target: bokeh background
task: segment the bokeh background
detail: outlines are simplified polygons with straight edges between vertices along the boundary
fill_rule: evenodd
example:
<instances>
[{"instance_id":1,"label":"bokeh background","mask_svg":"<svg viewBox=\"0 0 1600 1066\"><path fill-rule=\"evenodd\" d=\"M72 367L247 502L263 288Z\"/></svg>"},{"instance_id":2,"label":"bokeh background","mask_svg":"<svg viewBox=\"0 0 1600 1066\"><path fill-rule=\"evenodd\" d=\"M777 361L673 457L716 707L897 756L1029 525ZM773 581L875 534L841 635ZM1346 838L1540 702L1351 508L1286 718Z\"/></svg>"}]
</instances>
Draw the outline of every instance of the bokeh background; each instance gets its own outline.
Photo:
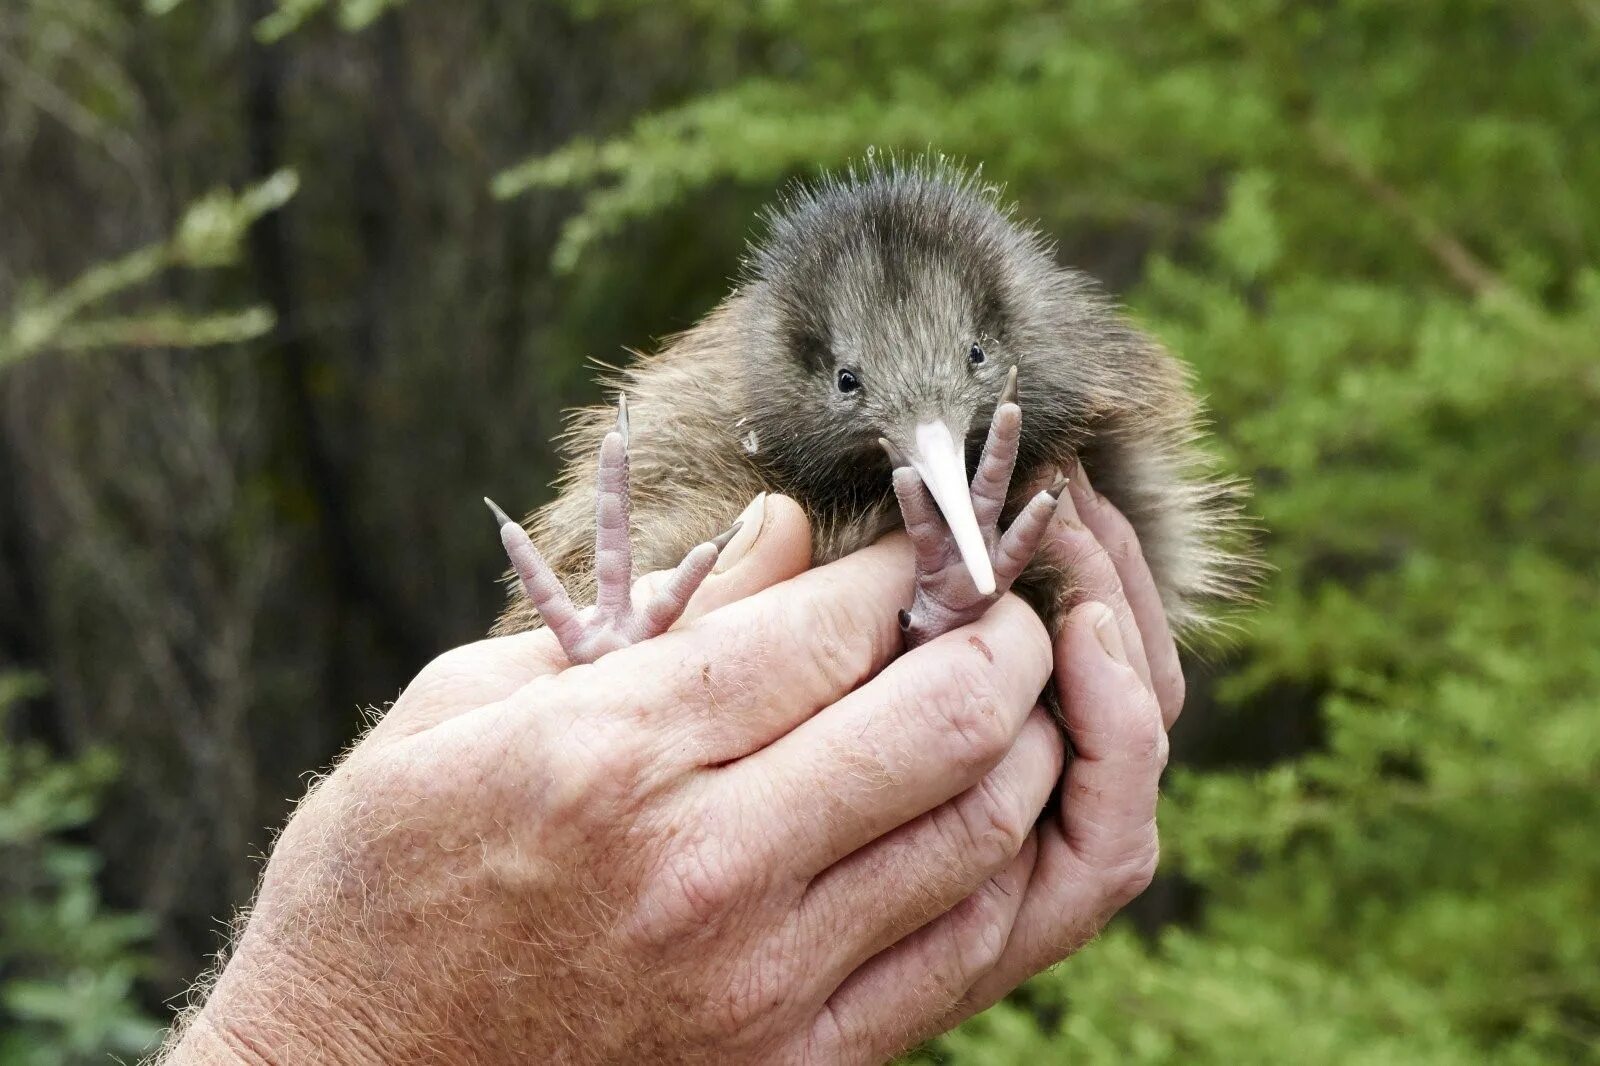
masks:
<instances>
[{"instance_id":1,"label":"bokeh background","mask_svg":"<svg viewBox=\"0 0 1600 1066\"><path fill-rule=\"evenodd\" d=\"M220 945L293 798L434 653L482 634L496 613L502 557L478 496L528 509L545 499L562 409L599 398L592 365L688 325L723 293L758 209L785 181L877 151L936 151L977 163L1195 369L1214 410L1218 459L1249 479L1274 577L1233 641L1190 658L1191 704L1175 732L1159 883L1095 945L924 1054L943 1062L1573 1063L1600 1059L1600 68L1600 3L1590 0L1047 2L1040 0L680 0L5 0L0 6L0 966L0 1064L136 1058Z\"/></svg>"}]
</instances>

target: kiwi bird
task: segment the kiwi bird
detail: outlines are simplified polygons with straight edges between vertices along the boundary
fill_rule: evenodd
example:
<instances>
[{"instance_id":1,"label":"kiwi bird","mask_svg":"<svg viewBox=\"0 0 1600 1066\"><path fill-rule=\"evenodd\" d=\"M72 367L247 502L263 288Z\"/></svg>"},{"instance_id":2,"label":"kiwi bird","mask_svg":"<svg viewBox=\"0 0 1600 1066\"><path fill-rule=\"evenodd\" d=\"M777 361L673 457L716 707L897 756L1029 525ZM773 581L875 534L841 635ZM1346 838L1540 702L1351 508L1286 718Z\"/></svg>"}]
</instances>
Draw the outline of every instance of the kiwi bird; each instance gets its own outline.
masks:
<instances>
[{"instance_id":1,"label":"kiwi bird","mask_svg":"<svg viewBox=\"0 0 1600 1066\"><path fill-rule=\"evenodd\" d=\"M836 560L903 524L916 547L916 592L900 619L910 646L972 619L1012 586L1052 621L1070 591L1070 571L1034 558L1068 472L1081 468L1132 523L1176 632L1193 631L1246 587L1253 565L1238 547L1238 487L1216 476L1199 445L1202 412L1183 365L1125 319L1087 276L1057 264L1051 243L1000 201L997 189L942 161L871 165L790 190L768 214L730 294L699 323L616 375L617 407L581 409L570 426L567 461L556 498L519 525L491 504L521 589L499 619L498 633L549 625L573 662L586 661L669 628L734 532L729 525L757 493L776 490L798 500L812 521L814 564ZM629 585L637 573L669 568L674 574L647 604L631 603Z\"/></svg>"}]
</instances>

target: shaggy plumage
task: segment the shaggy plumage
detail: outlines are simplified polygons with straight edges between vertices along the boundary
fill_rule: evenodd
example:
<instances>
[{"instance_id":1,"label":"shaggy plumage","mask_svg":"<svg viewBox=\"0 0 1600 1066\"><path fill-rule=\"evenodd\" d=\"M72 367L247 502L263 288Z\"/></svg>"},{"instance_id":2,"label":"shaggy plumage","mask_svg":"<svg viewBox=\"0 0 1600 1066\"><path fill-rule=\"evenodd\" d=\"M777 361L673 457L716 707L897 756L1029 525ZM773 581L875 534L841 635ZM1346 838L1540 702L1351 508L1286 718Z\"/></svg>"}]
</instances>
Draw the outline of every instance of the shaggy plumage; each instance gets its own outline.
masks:
<instances>
[{"instance_id":1,"label":"shaggy plumage","mask_svg":"<svg viewBox=\"0 0 1600 1066\"><path fill-rule=\"evenodd\" d=\"M1185 368L1126 320L1088 277L1056 263L1050 242L999 202L997 189L943 162L875 164L790 191L766 217L766 233L752 246L736 287L704 320L606 382L626 394L631 428L631 518L636 572L673 567L694 547L722 532L756 493L771 489L798 499L813 521L815 563L825 563L862 547L902 522L880 437L903 447L914 424L937 416L965 438L968 469L975 463L1008 371L1016 368L1024 421L1008 514L1079 456L1097 491L1110 498L1134 525L1175 629L1188 632L1214 618L1214 606L1242 595L1255 567L1239 546L1238 485L1215 476L1198 444L1202 413ZM596 451L617 417L610 407L577 411L565 440L566 465L556 498L526 522L533 539L578 602L592 602ZM1050 618L1071 576L1035 563L1016 587ZM519 631L540 624L530 603L516 595L496 631Z\"/></svg>"}]
</instances>

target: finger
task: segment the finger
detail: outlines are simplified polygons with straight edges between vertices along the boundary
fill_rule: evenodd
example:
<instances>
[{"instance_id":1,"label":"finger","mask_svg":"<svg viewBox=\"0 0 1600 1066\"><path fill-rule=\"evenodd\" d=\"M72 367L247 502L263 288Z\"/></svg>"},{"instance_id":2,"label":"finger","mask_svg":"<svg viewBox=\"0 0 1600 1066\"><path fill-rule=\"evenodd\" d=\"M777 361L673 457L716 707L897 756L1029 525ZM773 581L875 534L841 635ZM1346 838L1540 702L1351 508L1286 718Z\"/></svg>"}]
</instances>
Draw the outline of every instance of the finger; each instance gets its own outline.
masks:
<instances>
[{"instance_id":1,"label":"finger","mask_svg":"<svg viewBox=\"0 0 1600 1066\"><path fill-rule=\"evenodd\" d=\"M1177 648L1159 592L1132 525L1110 500L1094 491L1080 462L1069 479L1069 487L1079 518L1105 550L1112 562L1139 633L1148 664L1150 683L1160 705L1166 726L1169 730L1182 709L1185 695L1185 681Z\"/></svg>"},{"instance_id":2,"label":"finger","mask_svg":"<svg viewBox=\"0 0 1600 1066\"><path fill-rule=\"evenodd\" d=\"M947 1028L946 1018L1005 954L1038 850L1031 834L1021 851L1008 866L953 909L874 958L849 977L826 1002L806 1039L804 1061L882 1063Z\"/></svg>"},{"instance_id":3,"label":"finger","mask_svg":"<svg viewBox=\"0 0 1600 1066\"><path fill-rule=\"evenodd\" d=\"M1153 831L1159 784L1168 754L1167 735L1150 691L1134 683L1114 618L1103 604L1087 604L1073 612L1056 656L1056 679L1064 720L1077 757L1069 768L1064 787L1061 821L1067 840L1086 860L1112 866L1143 845Z\"/></svg>"},{"instance_id":4,"label":"finger","mask_svg":"<svg viewBox=\"0 0 1600 1066\"><path fill-rule=\"evenodd\" d=\"M1007 948L996 968L976 984L962 1008L971 1014L994 1002L1030 976L1066 957L1098 932L1113 914L1148 886L1158 859L1156 812L1160 780L1167 758L1166 735L1154 697L1115 653L1120 633L1102 604L1084 604L1072 612L1057 647L1057 679L1067 731L1076 753L1065 774L1058 817L1040 823L1038 859Z\"/></svg>"},{"instance_id":5,"label":"finger","mask_svg":"<svg viewBox=\"0 0 1600 1066\"><path fill-rule=\"evenodd\" d=\"M1077 511L1077 494L1069 478L1068 491L1062 495L1040 555L1072 576L1068 607L1091 601L1105 604L1115 613L1132 667L1146 685L1150 682L1149 668L1137 622L1123 590L1117 571L1108 553L1084 523Z\"/></svg>"},{"instance_id":6,"label":"finger","mask_svg":"<svg viewBox=\"0 0 1600 1066\"><path fill-rule=\"evenodd\" d=\"M873 676L901 647L897 611L910 599L913 576L910 545L902 535L896 536L715 610L690 625L609 654L586 670L552 680L555 687L540 693L543 714L611 715L642 735L637 738L667 759L718 766L762 748ZM648 679L654 698L642 704L636 697L641 677Z\"/></svg>"},{"instance_id":7,"label":"finger","mask_svg":"<svg viewBox=\"0 0 1600 1066\"><path fill-rule=\"evenodd\" d=\"M788 815L782 828L765 827L761 839L748 842L752 852L770 854L770 861L802 878L811 877L851 853L969 788L998 764L1016 741L1051 667L1048 636L1034 612L1014 596L1006 596L979 621L957 629L899 658L866 684L762 750L728 767L714 782L723 795L708 802L733 811L757 798Z\"/></svg>"},{"instance_id":8,"label":"finger","mask_svg":"<svg viewBox=\"0 0 1600 1066\"><path fill-rule=\"evenodd\" d=\"M1058 783L1064 762L1062 734L1046 710L1036 705L1010 753L977 784L951 800L841 860L811 881L799 907L800 941L836 945L842 941L853 946L848 953L833 952L842 969L819 975L831 988L867 960L956 906L1011 863L1031 836L1040 813Z\"/></svg>"},{"instance_id":9,"label":"finger","mask_svg":"<svg viewBox=\"0 0 1600 1066\"><path fill-rule=\"evenodd\" d=\"M672 628L681 628L711 612L806 571L811 561L811 526L804 512L795 501L785 496L761 493L738 515L739 531L723 550L714 569L690 599L688 606ZM648 602L662 590L672 571L656 571L643 576L634 584L634 603Z\"/></svg>"}]
</instances>

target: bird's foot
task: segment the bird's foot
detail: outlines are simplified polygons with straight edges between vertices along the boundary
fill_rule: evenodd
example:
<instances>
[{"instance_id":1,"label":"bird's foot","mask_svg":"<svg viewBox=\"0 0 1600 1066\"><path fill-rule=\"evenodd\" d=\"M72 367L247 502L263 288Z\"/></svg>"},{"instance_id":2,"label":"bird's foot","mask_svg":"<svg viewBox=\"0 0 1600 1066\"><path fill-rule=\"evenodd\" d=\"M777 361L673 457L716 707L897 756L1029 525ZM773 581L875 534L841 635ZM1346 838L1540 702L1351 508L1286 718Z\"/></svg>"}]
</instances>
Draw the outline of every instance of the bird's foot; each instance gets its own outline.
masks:
<instances>
[{"instance_id":1,"label":"bird's foot","mask_svg":"<svg viewBox=\"0 0 1600 1066\"><path fill-rule=\"evenodd\" d=\"M642 608L633 604L628 445L629 429L626 397L619 397L617 427L605 435L599 451L597 478L597 523L594 556L597 602L592 608L577 609L555 571L540 554L523 528L490 500L485 500L499 524L501 541L525 593L574 665L592 662L610 652L656 636L674 625L716 562L721 551L739 529L739 523L715 539L695 546Z\"/></svg>"},{"instance_id":2,"label":"bird's foot","mask_svg":"<svg viewBox=\"0 0 1600 1066\"><path fill-rule=\"evenodd\" d=\"M899 614L908 650L978 618L1009 588L1032 559L1041 543L1067 480L1063 477L1030 499L1002 535L998 523L1007 498L1018 449L1021 421L1013 370L994 413L987 441L970 486L974 511L993 566L996 587L991 594L979 593L949 528L921 477L893 447L886 448L895 467L892 478L906 528L915 549L916 579L912 605Z\"/></svg>"}]
</instances>

